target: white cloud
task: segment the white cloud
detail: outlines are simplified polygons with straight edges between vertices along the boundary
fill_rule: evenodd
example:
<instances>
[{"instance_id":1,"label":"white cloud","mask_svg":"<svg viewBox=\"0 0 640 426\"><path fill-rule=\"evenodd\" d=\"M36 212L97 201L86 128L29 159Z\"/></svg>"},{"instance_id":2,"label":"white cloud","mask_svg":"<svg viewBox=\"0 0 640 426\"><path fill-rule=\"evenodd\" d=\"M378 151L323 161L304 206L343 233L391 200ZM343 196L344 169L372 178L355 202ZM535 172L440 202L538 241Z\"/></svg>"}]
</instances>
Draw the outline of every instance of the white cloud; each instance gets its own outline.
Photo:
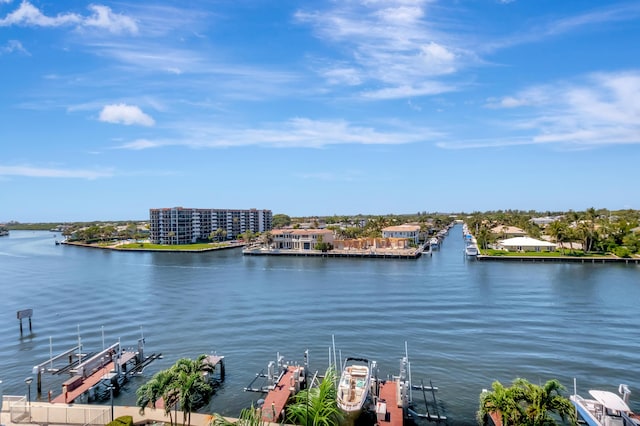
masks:
<instances>
[{"instance_id":1,"label":"white cloud","mask_svg":"<svg viewBox=\"0 0 640 426\"><path fill-rule=\"evenodd\" d=\"M522 91L517 94L504 97L500 99L492 98L488 99L485 106L489 108L515 108L525 106L538 106L547 104L551 101L554 94L555 87L547 86L535 86Z\"/></svg>"},{"instance_id":2,"label":"white cloud","mask_svg":"<svg viewBox=\"0 0 640 426\"><path fill-rule=\"evenodd\" d=\"M359 71L353 68L349 67L345 67L343 68L336 68L325 70L322 74L329 84L333 85L337 85L342 84L350 86L356 86L361 84L362 80Z\"/></svg>"},{"instance_id":3,"label":"white cloud","mask_svg":"<svg viewBox=\"0 0 640 426\"><path fill-rule=\"evenodd\" d=\"M175 145L186 146L194 148L212 148L236 146L261 146L279 148L301 147L306 148L321 148L327 146L345 144L380 145L392 145L412 143L434 140L443 136L426 128L418 128L399 123L391 129L381 130L370 127L358 126L344 120L314 120L306 118L294 118L284 122L271 124L256 128L242 129L234 129L230 127L213 127L209 124L189 123L181 123L175 126L184 135L172 139L158 140L139 140L117 146L121 149L137 150Z\"/></svg>"},{"instance_id":4,"label":"white cloud","mask_svg":"<svg viewBox=\"0 0 640 426\"><path fill-rule=\"evenodd\" d=\"M122 145L118 148L133 150L141 150L159 147L163 145L157 142L151 141L144 139L140 139Z\"/></svg>"},{"instance_id":5,"label":"white cloud","mask_svg":"<svg viewBox=\"0 0 640 426\"><path fill-rule=\"evenodd\" d=\"M139 31L136 23L132 18L119 14L113 13L109 7L100 5L90 5L89 9L93 11L93 15L89 16L83 20L82 25L86 27L94 27L104 29L116 34L123 33L128 33L135 34Z\"/></svg>"},{"instance_id":6,"label":"white cloud","mask_svg":"<svg viewBox=\"0 0 640 426\"><path fill-rule=\"evenodd\" d=\"M0 176L16 176L42 178L75 178L92 180L93 179L109 177L113 176L113 170L96 170L74 169L66 169L42 167L36 167L27 165L15 166L4 166L0 165Z\"/></svg>"},{"instance_id":7,"label":"white cloud","mask_svg":"<svg viewBox=\"0 0 640 426\"><path fill-rule=\"evenodd\" d=\"M100 113L99 120L105 122L128 125L132 125L153 126L155 123L154 119L150 116L144 113L138 106L123 104L116 104L112 105L106 105Z\"/></svg>"},{"instance_id":8,"label":"white cloud","mask_svg":"<svg viewBox=\"0 0 640 426\"><path fill-rule=\"evenodd\" d=\"M455 91L455 88L438 82L426 82L416 86L410 86L406 85L394 87L387 87L379 90L363 91L361 94L364 98L380 100L405 98L409 98L430 95L442 94L443 93Z\"/></svg>"},{"instance_id":9,"label":"white cloud","mask_svg":"<svg viewBox=\"0 0 640 426\"><path fill-rule=\"evenodd\" d=\"M5 46L0 46L0 55L9 53L18 52L30 56L30 54L23 46L20 41L14 40L9 40L6 44Z\"/></svg>"},{"instance_id":10,"label":"white cloud","mask_svg":"<svg viewBox=\"0 0 640 426\"><path fill-rule=\"evenodd\" d=\"M333 73L321 72L329 84L353 85L354 81L371 87L358 93L369 99L382 99L407 96L423 96L442 92L442 88L453 89L453 83L446 85L439 82L440 77L451 74L476 61L475 55L464 48L451 36L439 31L439 26L426 9L428 1L375 1L353 2L334 2L334 9L323 11L298 11L295 16L299 22L311 25L323 41L336 43L344 53L343 64L336 69L350 70L349 79L338 80ZM429 89L422 90L429 87L440 87L435 92Z\"/></svg>"},{"instance_id":11,"label":"white cloud","mask_svg":"<svg viewBox=\"0 0 640 426\"><path fill-rule=\"evenodd\" d=\"M89 8L93 13L89 16L85 17L75 13L61 13L55 16L48 16L28 1L24 0L17 9L0 19L0 26L10 26L15 25L24 26L47 27L73 26L82 27L91 27L105 29L113 33L137 33L137 26L134 20L123 15L113 13L109 7L100 5L90 5Z\"/></svg>"},{"instance_id":12,"label":"white cloud","mask_svg":"<svg viewBox=\"0 0 640 426\"><path fill-rule=\"evenodd\" d=\"M470 148L536 144L556 144L576 149L581 149L607 145L626 144L640 144L640 70L626 72L612 73L597 73L574 79L572 83L560 82L529 88L517 94L496 100L490 100L487 106L497 110L503 115L494 119L509 127L502 133L510 131L519 134L513 137L504 136L494 140L472 140L453 143L441 142L437 146L449 148ZM507 110L514 110L515 119L507 115ZM523 137L523 132L529 135Z\"/></svg>"},{"instance_id":13,"label":"white cloud","mask_svg":"<svg viewBox=\"0 0 640 426\"><path fill-rule=\"evenodd\" d=\"M10 13L4 18L0 20L0 26L22 25L27 26L31 26L54 27L72 24L79 24L83 19L78 15L73 13L61 14L54 17L49 17L45 15L37 8L27 1L23 1L15 11Z\"/></svg>"}]
</instances>

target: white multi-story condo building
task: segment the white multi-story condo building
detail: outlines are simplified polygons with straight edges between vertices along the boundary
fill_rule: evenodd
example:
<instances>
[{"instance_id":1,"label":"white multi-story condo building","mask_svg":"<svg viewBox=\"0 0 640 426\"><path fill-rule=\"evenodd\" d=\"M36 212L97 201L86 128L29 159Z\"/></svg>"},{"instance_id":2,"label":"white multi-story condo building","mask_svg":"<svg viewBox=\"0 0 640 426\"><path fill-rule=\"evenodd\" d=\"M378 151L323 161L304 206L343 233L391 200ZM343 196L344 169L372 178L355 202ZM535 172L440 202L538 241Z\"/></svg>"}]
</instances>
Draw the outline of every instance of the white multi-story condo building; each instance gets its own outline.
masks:
<instances>
[{"instance_id":1,"label":"white multi-story condo building","mask_svg":"<svg viewBox=\"0 0 640 426\"><path fill-rule=\"evenodd\" d=\"M174 207L172 208L162 208L150 209L150 238L153 243L160 244L189 244L208 239L213 234L226 239L234 239L247 231L256 232L264 232L272 229L272 210L260 210L256 209L244 210L214 209L203 209Z\"/></svg>"}]
</instances>

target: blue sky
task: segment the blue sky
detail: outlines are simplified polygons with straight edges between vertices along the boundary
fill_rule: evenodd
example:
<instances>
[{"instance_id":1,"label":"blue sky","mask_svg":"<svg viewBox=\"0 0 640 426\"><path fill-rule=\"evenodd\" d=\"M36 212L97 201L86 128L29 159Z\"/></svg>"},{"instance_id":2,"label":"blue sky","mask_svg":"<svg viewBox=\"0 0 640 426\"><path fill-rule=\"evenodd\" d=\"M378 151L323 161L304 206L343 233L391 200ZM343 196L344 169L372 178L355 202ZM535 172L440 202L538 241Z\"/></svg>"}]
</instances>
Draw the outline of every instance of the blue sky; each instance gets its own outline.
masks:
<instances>
[{"instance_id":1,"label":"blue sky","mask_svg":"<svg viewBox=\"0 0 640 426\"><path fill-rule=\"evenodd\" d=\"M471 0L201 1L89 2L79 1L0 0L0 65L2 80L0 103L0 222L148 219L148 208L180 206L203 208L260 208L294 216L469 211L505 209L566 210L640 208L640 2L575 0Z\"/></svg>"}]
</instances>

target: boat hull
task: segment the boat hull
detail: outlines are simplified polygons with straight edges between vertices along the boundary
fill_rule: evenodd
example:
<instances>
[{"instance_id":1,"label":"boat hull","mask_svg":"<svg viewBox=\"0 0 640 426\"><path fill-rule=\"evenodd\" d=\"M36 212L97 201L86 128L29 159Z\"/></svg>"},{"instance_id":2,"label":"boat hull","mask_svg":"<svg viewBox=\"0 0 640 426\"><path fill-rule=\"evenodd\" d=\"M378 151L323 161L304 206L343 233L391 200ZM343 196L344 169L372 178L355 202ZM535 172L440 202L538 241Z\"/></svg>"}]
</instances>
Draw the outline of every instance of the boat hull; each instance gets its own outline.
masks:
<instances>
[{"instance_id":1,"label":"boat hull","mask_svg":"<svg viewBox=\"0 0 640 426\"><path fill-rule=\"evenodd\" d=\"M359 358L347 358L344 364L337 392L337 406L343 413L347 419L356 419L361 413L368 396L371 382L371 368L368 360Z\"/></svg>"}]
</instances>

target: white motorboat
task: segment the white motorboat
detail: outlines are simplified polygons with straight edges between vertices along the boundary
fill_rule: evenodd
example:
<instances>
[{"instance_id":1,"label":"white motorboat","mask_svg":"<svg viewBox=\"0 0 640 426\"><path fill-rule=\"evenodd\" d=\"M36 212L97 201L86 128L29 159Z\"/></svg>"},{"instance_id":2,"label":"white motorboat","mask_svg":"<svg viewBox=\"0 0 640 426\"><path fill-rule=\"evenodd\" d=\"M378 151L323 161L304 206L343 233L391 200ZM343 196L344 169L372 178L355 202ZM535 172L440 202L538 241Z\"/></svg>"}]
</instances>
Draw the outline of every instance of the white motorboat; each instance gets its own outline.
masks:
<instances>
[{"instance_id":1,"label":"white motorboat","mask_svg":"<svg viewBox=\"0 0 640 426\"><path fill-rule=\"evenodd\" d=\"M592 398L584 398L576 393L570 396L570 399L575 406L580 419L590 426L636 426L640 425L640 416L632 412L628 405L628 399L630 392L627 385L621 384L619 387L619 392L622 397L612 392L600 390L588 390Z\"/></svg>"},{"instance_id":2,"label":"white motorboat","mask_svg":"<svg viewBox=\"0 0 640 426\"><path fill-rule=\"evenodd\" d=\"M474 257L478 255L479 253L478 247L477 246L473 244L470 244L465 247L465 253L467 256Z\"/></svg>"},{"instance_id":3,"label":"white motorboat","mask_svg":"<svg viewBox=\"0 0 640 426\"><path fill-rule=\"evenodd\" d=\"M429 244L430 246L432 251L435 250L439 250L440 246L440 241L438 238L434 237L432 237L431 239L430 237Z\"/></svg>"},{"instance_id":4,"label":"white motorboat","mask_svg":"<svg viewBox=\"0 0 640 426\"><path fill-rule=\"evenodd\" d=\"M350 357L345 360L337 392L337 404L339 409L343 411L348 418L355 418L359 416L366 400L371 386L371 366L369 360L362 358L352 358Z\"/></svg>"}]
</instances>

